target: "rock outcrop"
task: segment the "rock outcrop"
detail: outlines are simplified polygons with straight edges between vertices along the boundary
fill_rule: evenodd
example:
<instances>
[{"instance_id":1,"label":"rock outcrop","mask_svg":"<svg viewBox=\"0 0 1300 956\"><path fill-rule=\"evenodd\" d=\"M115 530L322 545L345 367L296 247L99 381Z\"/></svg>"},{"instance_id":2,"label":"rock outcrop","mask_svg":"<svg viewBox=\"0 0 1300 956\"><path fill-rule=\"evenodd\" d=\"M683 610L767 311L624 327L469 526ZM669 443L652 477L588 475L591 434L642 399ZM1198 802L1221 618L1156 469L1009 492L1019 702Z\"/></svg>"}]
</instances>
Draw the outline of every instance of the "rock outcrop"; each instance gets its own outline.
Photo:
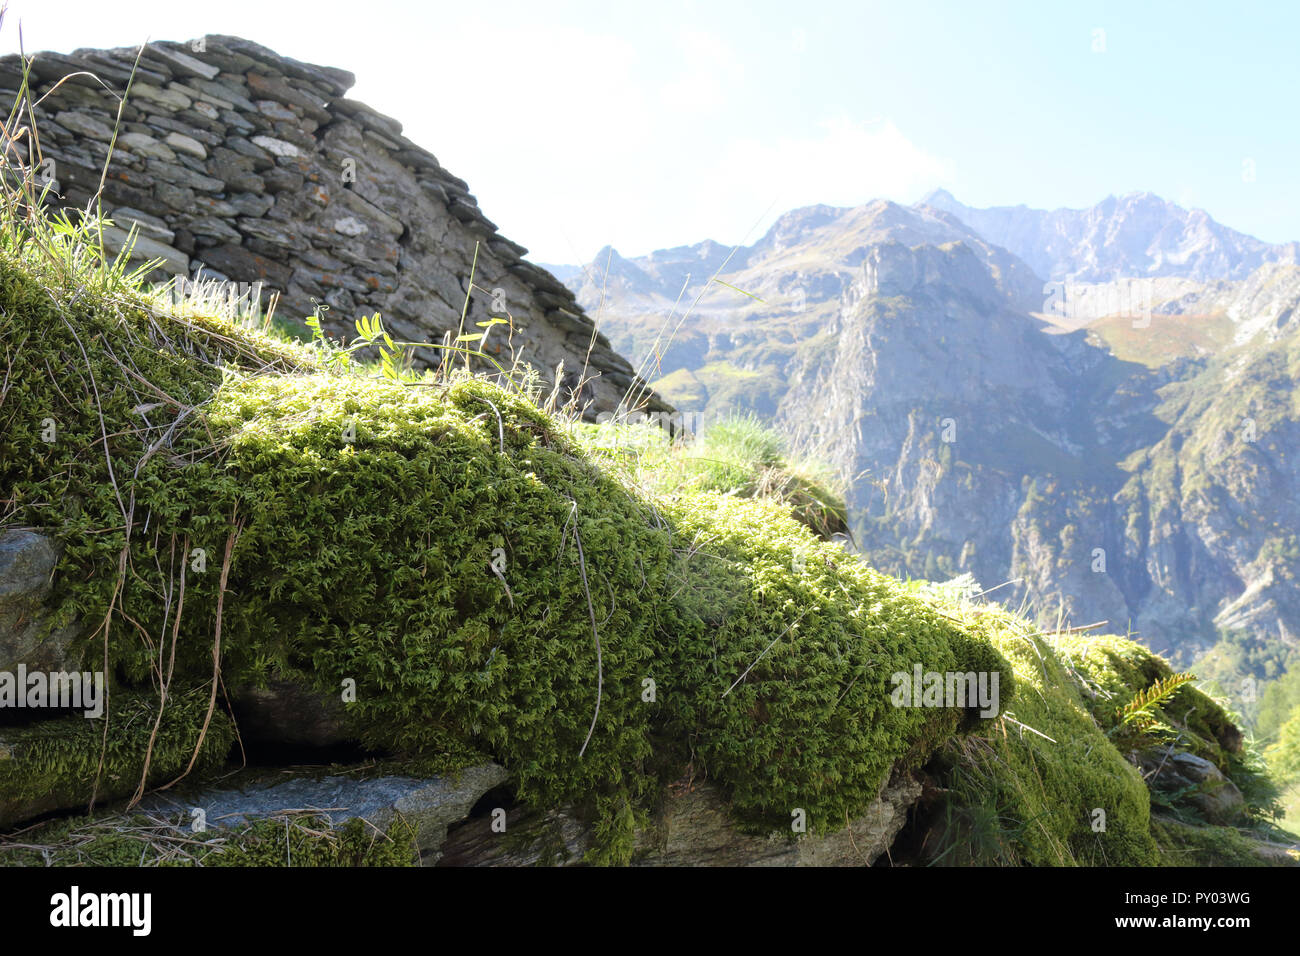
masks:
<instances>
[{"instance_id":1,"label":"rock outcrop","mask_svg":"<svg viewBox=\"0 0 1300 956\"><path fill-rule=\"evenodd\" d=\"M1170 795L1169 799L1186 806L1201 819L1217 825L1234 825L1243 821L1246 814L1245 799L1240 789L1216 765L1206 758L1184 751L1175 751L1166 748L1145 751L1138 755L1138 764L1152 789Z\"/></svg>"},{"instance_id":2,"label":"rock outcrop","mask_svg":"<svg viewBox=\"0 0 1300 956\"><path fill-rule=\"evenodd\" d=\"M0 531L0 672L14 672L21 666L31 670L59 671L69 668L69 647L82 630L77 624L53 629L47 627L49 611L44 604L52 590L58 551L54 542L47 537L28 530L10 529Z\"/></svg>"},{"instance_id":3,"label":"rock outcrop","mask_svg":"<svg viewBox=\"0 0 1300 956\"><path fill-rule=\"evenodd\" d=\"M515 354L549 378L563 361L562 399L577 393L591 411L614 410L637 379L630 364L615 351L561 282L523 257L527 250L499 234L463 181L444 169L433 155L403 135L401 124L344 95L354 82L352 73L285 58L255 43L229 36L208 36L187 44L156 42L146 45L133 75L136 48L35 54L29 72L41 153L21 157L66 207L85 208L103 182L103 210L114 222L103 237L113 254L128 246L128 230L135 228L134 258L162 260L157 276L214 277L260 286L263 300L278 293L277 315L294 321L322 308L326 330L351 334L353 320L378 310L396 339L434 343L462 328L462 309L470 298L462 329L475 334L492 317L510 323L490 330L483 349L508 365ZM20 59L0 57L0 106L8 114L23 81ZM444 353L425 348L415 360L434 365ZM652 397L652 409L668 408Z\"/></svg>"},{"instance_id":4,"label":"rock outcrop","mask_svg":"<svg viewBox=\"0 0 1300 956\"><path fill-rule=\"evenodd\" d=\"M509 779L505 769L494 763L486 763L443 775L420 778L391 774L379 775L364 779L342 775L315 777L303 775L236 786L215 786L183 796L162 792L149 796L139 807L144 813L179 814L188 823L198 809L207 827L226 828L254 821L317 811L335 827L352 818L361 818L382 833L398 816L411 827L422 862L429 866L439 860L449 826L465 819L481 797Z\"/></svg>"}]
</instances>

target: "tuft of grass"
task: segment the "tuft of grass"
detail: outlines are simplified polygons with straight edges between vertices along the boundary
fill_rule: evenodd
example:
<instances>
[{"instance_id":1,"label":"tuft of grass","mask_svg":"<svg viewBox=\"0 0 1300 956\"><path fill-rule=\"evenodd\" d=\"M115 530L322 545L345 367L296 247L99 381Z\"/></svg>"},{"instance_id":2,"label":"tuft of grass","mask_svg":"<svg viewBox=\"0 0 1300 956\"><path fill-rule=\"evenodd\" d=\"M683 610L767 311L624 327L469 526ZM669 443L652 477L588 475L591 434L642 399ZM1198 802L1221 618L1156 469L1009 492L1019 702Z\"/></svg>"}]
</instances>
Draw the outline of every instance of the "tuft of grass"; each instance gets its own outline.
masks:
<instances>
[{"instance_id":1,"label":"tuft of grass","mask_svg":"<svg viewBox=\"0 0 1300 956\"><path fill-rule=\"evenodd\" d=\"M616 422L597 426L583 425L574 430L577 438L596 459L622 479L655 496L711 492L775 502L789 509L792 516L825 540L848 533L847 506L831 469L809 459L793 459L786 450L785 442L774 429L753 415L738 415L709 426L702 434L673 439L652 424L628 425Z\"/></svg>"}]
</instances>

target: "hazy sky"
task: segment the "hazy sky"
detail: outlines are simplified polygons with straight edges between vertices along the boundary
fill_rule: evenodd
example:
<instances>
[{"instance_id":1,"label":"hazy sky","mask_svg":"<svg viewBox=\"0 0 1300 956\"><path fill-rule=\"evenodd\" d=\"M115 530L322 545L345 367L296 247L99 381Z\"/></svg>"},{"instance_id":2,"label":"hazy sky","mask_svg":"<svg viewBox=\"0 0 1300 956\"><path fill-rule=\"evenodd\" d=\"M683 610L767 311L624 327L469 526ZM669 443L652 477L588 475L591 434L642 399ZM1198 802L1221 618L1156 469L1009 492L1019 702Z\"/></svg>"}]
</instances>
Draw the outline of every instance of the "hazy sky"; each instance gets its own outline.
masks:
<instances>
[{"instance_id":1,"label":"hazy sky","mask_svg":"<svg viewBox=\"0 0 1300 956\"><path fill-rule=\"evenodd\" d=\"M611 0L593 3L396 2L389 0L185 3L174 0L13 0L0 37L5 52L17 51L20 21L27 52L138 44L147 38L183 40L209 33L234 33L300 59L347 68L359 77L352 95L405 123L405 132L471 185L485 213L539 262L586 262L606 242L628 255L709 238L728 243L752 241L780 211L815 202L852 206L880 196L911 203L940 185L971 205L1087 206L1111 193L1151 190L1268 241L1300 240L1300 129L1295 101L1300 88L1300 4L1293 3L867 2L724 3Z\"/></svg>"}]
</instances>

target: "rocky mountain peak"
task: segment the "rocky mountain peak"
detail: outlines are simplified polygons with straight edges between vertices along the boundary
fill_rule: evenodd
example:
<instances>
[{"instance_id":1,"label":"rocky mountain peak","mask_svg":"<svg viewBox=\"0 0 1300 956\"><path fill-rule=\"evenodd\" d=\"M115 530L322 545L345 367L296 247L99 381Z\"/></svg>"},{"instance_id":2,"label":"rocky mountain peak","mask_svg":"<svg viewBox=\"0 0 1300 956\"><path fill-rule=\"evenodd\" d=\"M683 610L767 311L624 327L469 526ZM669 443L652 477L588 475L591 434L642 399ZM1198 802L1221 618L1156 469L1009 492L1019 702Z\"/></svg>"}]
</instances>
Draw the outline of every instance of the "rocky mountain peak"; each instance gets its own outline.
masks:
<instances>
[{"instance_id":1,"label":"rocky mountain peak","mask_svg":"<svg viewBox=\"0 0 1300 956\"><path fill-rule=\"evenodd\" d=\"M1104 282L1133 277L1179 277L1199 280L1242 279L1266 262L1300 262L1300 247L1295 243L1269 244L1221 225L1202 209L1189 210L1148 191L1109 196L1085 209L1036 210L1023 205L981 209L964 205L944 190L935 190L916 205L948 211L990 243L1011 251L1046 279L1082 282Z\"/></svg>"}]
</instances>

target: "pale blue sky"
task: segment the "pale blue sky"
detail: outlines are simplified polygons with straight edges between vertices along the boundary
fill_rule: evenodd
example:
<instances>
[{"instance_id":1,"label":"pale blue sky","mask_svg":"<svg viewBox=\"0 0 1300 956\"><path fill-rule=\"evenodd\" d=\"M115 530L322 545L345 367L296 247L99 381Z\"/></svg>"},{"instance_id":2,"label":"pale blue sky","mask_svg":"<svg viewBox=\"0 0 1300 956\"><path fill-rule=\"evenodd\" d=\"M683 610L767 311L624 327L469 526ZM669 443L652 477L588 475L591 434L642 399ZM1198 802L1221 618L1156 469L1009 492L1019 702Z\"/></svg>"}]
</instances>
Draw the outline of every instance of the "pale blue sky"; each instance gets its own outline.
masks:
<instances>
[{"instance_id":1,"label":"pale blue sky","mask_svg":"<svg viewBox=\"0 0 1300 956\"><path fill-rule=\"evenodd\" d=\"M780 211L818 201L847 206L881 196L910 203L939 185L972 205L1086 206L1111 193L1151 190L1268 241L1300 240L1300 129L1295 101L1300 90L1300 3L815 2L783 3L600 2L590 3L397 2L295 3L237 0L200 4L147 0L12 0L0 45L14 52L20 20L29 53L233 32L298 58L348 68L359 76L353 95L404 122L407 132L471 185L487 215L542 262L585 262L607 241L628 256L706 238L732 243L753 240Z\"/></svg>"}]
</instances>

